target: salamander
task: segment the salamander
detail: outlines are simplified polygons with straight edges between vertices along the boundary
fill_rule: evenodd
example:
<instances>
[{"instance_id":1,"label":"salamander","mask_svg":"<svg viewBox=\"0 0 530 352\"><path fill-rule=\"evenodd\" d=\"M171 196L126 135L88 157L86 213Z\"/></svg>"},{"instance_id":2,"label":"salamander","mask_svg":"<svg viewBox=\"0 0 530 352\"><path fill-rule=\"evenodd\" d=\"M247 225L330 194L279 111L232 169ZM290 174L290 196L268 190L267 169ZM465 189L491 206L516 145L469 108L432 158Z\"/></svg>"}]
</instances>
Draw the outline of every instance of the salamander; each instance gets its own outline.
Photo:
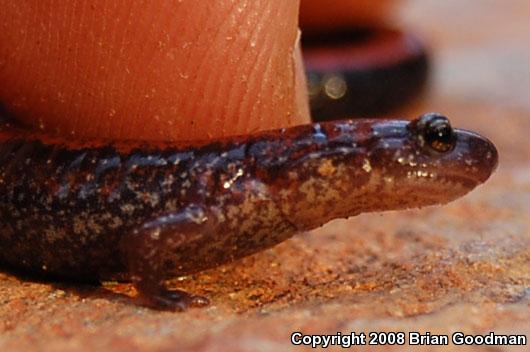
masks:
<instances>
[{"instance_id":1,"label":"salamander","mask_svg":"<svg viewBox=\"0 0 530 352\"><path fill-rule=\"evenodd\" d=\"M453 128L446 117L430 112L412 121L397 120L362 119L318 123L185 146L177 143L151 143L139 141L73 140L25 130L9 124L0 126L0 262L12 267L45 276L74 279L80 281L105 280L131 280L137 289L139 303L155 308L177 310L206 304L208 299L179 291L170 291L163 284L168 277L186 275L227 263L274 246L299 232L316 228L335 218L346 218L365 212L405 209L446 203L462 196L489 178L497 164L497 152L491 141L472 132Z\"/></svg>"}]
</instances>

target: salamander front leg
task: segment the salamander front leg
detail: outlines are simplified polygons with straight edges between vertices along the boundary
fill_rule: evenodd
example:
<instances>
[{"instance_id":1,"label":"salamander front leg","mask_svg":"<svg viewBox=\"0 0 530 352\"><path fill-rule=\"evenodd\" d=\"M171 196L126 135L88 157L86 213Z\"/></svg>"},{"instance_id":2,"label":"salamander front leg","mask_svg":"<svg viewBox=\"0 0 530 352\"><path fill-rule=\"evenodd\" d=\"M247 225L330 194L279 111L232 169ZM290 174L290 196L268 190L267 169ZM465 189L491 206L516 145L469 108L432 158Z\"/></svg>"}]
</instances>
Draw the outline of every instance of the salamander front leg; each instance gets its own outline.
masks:
<instances>
[{"instance_id":1,"label":"salamander front leg","mask_svg":"<svg viewBox=\"0 0 530 352\"><path fill-rule=\"evenodd\" d=\"M211 222L203 209L196 206L189 206L179 212L166 214L144 224L130 235L124 237L122 247L132 280L138 292L138 299L141 304L155 309L166 310L182 311L189 307L201 307L206 305L210 302L204 297L191 295L183 291L166 289L164 282L168 276L179 271L174 266L179 264L175 259L175 254L181 252L189 243L193 242L212 231ZM188 252L183 255L190 255Z\"/></svg>"}]
</instances>

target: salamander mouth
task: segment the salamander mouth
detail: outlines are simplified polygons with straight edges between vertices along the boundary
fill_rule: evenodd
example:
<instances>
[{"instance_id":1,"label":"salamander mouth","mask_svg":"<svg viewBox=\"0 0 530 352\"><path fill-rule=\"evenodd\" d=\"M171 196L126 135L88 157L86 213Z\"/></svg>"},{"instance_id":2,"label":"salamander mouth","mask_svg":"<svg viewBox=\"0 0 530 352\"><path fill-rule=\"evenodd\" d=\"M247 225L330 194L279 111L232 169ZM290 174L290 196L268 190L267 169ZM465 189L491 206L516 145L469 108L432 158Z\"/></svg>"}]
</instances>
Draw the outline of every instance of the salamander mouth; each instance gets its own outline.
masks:
<instances>
[{"instance_id":1,"label":"salamander mouth","mask_svg":"<svg viewBox=\"0 0 530 352\"><path fill-rule=\"evenodd\" d=\"M417 204L422 204L423 206L445 204L457 199L472 191L478 184L477 182L469 178L462 177L439 177L431 179L417 180L410 180L408 190L403 191L409 195L400 198L404 201L403 207L408 208L412 208L417 207ZM410 201L411 206L406 205Z\"/></svg>"},{"instance_id":2,"label":"salamander mouth","mask_svg":"<svg viewBox=\"0 0 530 352\"><path fill-rule=\"evenodd\" d=\"M437 176L434 183L446 185L458 185L470 190L476 187L483 182L478 176L472 176L461 173L446 173Z\"/></svg>"}]
</instances>

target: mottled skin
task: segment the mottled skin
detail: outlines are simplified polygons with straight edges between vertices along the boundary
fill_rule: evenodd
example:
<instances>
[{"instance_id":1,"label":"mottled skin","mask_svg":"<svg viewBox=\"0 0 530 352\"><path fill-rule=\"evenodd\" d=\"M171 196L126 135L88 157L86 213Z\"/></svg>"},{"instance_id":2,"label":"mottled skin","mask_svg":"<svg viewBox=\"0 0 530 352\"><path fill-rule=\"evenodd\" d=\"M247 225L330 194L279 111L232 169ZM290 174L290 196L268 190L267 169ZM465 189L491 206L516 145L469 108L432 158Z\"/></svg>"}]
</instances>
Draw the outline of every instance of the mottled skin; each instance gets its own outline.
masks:
<instances>
[{"instance_id":1,"label":"mottled skin","mask_svg":"<svg viewBox=\"0 0 530 352\"><path fill-rule=\"evenodd\" d=\"M425 136L427 116L413 122L392 120L363 120L332 122L297 127L187 147L169 143L90 141L69 141L22 130L6 125L0 128L0 261L14 267L36 273L79 280L130 279L136 285L143 303L158 308L181 309L190 304L203 305L206 300L180 292L165 291L163 280L172 276L188 274L226 263L273 246L301 231L318 227L332 219L352 216L362 212L409 208L448 202L463 195L487 179L497 164L497 152L489 141L473 133L460 130L450 130L454 139L438 141L449 150L436 151L437 144Z\"/></svg>"}]
</instances>

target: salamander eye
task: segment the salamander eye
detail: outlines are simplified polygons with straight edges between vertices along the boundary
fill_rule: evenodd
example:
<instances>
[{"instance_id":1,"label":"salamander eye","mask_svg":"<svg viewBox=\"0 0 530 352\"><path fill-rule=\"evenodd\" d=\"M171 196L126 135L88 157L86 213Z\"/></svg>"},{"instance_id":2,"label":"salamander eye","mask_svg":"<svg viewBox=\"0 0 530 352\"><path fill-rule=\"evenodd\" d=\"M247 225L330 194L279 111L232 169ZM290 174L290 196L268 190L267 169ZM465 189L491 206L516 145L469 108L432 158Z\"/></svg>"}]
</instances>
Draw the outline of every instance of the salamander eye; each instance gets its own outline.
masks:
<instances>
[{"instance_id":1,"label":"salamander eye","mask_svg":"<svg viewBox=\"0 0 530 352\"><path fill-rule=\"evenodd\" d=\"M414 126L418 134L420 145L427 146L437 153L446 153L454 149L456 142L456 135L448 119L442 115L434 113L430 113L422 116L414 122Z\"/></svg>"}]
</instances>

